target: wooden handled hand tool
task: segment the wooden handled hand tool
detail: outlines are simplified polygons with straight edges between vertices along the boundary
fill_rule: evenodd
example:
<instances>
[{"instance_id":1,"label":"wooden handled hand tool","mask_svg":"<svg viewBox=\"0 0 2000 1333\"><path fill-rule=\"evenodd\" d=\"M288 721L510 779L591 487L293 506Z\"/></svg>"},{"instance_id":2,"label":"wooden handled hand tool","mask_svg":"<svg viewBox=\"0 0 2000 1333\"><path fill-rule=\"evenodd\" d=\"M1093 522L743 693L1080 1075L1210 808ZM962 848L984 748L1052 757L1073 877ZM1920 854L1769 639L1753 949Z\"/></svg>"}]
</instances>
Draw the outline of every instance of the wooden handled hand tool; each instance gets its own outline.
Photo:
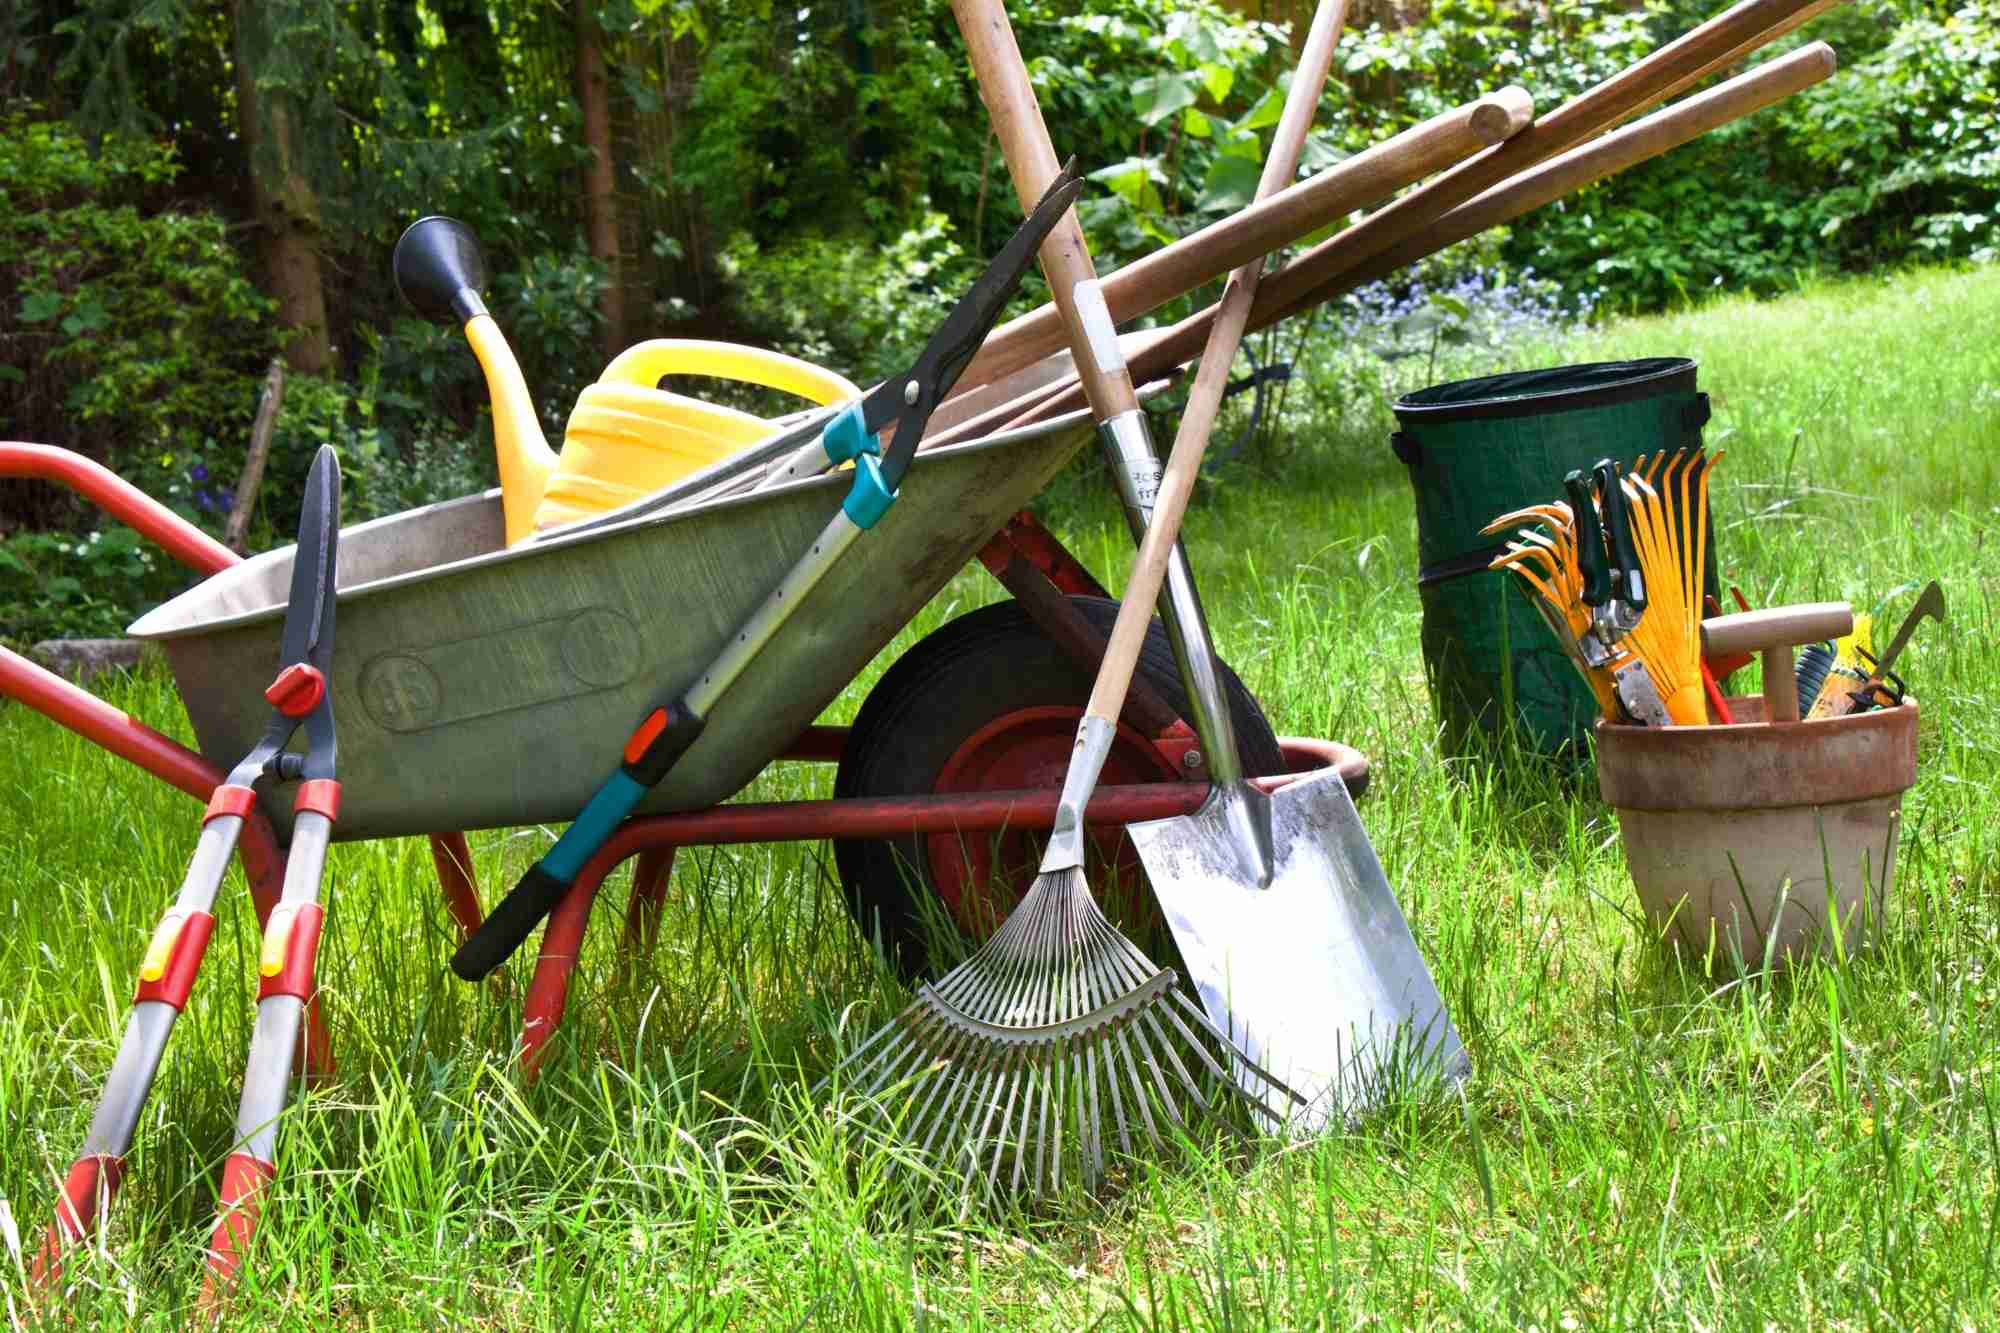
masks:
<instances>
[{"instance_id":1,"label":"wooden handled hand tool","mask_svg":"<svg viewBox=\"0 0 2000 1333\"><path fill-rule=\"evenodd\" d=\"M1767 722L1799 722L1800 712L1792 650L1799 645L1843 637L1854 630L1850 603L1825 602L1761 609L1706 619L1701 625L1701 645L1704 656L1756 651L1762 657L1763 691Z\"/></svg>"}]
</instances>

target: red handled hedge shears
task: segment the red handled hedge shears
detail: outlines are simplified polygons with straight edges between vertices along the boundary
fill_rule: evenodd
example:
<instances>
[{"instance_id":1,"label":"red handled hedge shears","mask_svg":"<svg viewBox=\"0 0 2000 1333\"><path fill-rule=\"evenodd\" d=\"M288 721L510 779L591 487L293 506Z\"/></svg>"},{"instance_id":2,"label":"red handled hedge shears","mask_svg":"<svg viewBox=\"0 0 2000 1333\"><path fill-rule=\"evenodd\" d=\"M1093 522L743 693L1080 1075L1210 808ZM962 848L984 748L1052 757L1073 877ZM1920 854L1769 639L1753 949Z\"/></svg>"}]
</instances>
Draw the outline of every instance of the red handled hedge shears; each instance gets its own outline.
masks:
<instances>
[{"instance_id":1,"label":"red handled hedge shears","mask_svg":"<svg viewBox=\"0 0 2000 1333\"><path fill-rule=\"evenodd\" d=\"M63 1249L89 1235L122 1176L124 1160L177 1017L188 1001L214 926L213 905L245 820L259 801L258 781L299 782L282 895L266 923L259 956L259 1001L239 1112L236 1144L225 1166L210 1260L211 1275L228 1281L256 1221L262 1188L272 1178L276 1120L284 1108L306 1005L313 991L315 961L324 912L318 901L327 846L339 806L335 731L327 675L333 644L341 472L333 449L322 446L308 475L276 678L265 692L274 712L261 738L213 792L180 894L158 923L145 953L130 1017L81 1153L68 1172L56 1217L34 1269L38 1281L55 1278ZM288 748L302 728L304 752Z\"/></svg>"}]
</instances>

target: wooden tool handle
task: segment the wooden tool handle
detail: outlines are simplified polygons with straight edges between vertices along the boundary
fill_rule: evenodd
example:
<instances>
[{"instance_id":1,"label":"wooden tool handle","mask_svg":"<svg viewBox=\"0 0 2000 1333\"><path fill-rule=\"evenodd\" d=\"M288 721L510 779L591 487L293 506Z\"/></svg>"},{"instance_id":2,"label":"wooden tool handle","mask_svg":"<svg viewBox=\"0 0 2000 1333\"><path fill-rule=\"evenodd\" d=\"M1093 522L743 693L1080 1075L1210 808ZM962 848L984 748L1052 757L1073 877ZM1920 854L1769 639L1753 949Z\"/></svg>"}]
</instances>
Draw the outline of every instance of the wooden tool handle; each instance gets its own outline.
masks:
<instances>
[{"instance_id":1,"label":"wooden tool handle","mask_svg":"<svg viewBox=\"0 0 2000 1333\"><path fill-rule=\"evenodd\" d=\"M1840 638L1853 631L1852 607L1846 602L1825 602L1762 609L1706 619L1700 624L1703 656L1755 651L1761 655L1767 722L1797 722L1801 717L1791 650L1796 645Z\"/></svg>"},{"instance_id":2,"label":"wooden tool handle","mask_svg":"<svg viewBox=\"0 0 2000 1333\"><path fill-rule=\"evenodd\" d=\"M1118 717L1136 657L1156 601L1254 299L1264 261L1261 255L1233 272L1222 296L1155 500L1153 511L1122 598L1110 645L1120 653L1115 677L1110 650L1095 682L1087 711L1096 717ZM1259 200L1280 192L1294 174L1345 19L1349 0L1320 0L1258 187ZM1198 642L1199 651L1209 651L1205 642Z\"/></svg>"},{"instance_id":3,"label":"wooden tool handle","mask_svg":"<svg viewBox=\"0 0 2000 1333\"><path fill-rule=\"evenodd\" d=\"M1060 169L1014 34L1000 0L953 0L953 11L964 38L996 138L1001 146L1024 211L1031 211ZM1087 350L1088 338L1076 305L1076 284L1097 278L1074 209L1068 211L1043 243L1040 253L1043 268L1077 356L1078 371L1096 419L1101 422L1137 408L1136 393L1121 361L1113 371L1100 366Z\"/></svg>"},{"instance_id":4,"label":"wooden tool handle","mask_svg":"<svg viewBox=\"0 0 2000 1333\"><path fill-rule=\"evenodd\" d=\"M1304 181L1282 187L1236 213L1127 264L1102 279L1102 290L1115 321L1125 322L1364 207L1373 206L1404 188L1519 132L1533 120L1533 102L1526 90L1511 85L1438 115L1331 166ZM1046 304L993 330L963 374L953 393L971 391L1029 365L1063 346L1062 312Z\"/></svg>"},{"instance_id":5,"label":"wooden tool handle","mask_svg":"<svg viewBox=\"0 0 2000 1333\"><path fill-rule=\"evenodd\" d=\"M1761 609L1708 618L1701 623L1701 643L1704 656L1718 656L1741 652L1756 652L1771 648L1786 648L1843 637L1853 632L1853 616L1849 602L1823 602Z\"/></svg>"}]
</instances>

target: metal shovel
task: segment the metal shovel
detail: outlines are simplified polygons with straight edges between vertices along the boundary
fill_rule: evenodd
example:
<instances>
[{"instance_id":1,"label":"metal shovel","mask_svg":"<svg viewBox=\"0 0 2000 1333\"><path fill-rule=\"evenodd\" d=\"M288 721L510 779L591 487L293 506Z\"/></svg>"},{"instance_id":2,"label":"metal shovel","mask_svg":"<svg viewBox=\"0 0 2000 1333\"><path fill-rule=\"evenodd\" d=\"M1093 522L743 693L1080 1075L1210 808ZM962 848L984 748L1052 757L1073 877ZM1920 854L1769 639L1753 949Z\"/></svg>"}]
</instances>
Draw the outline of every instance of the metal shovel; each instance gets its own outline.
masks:
<instances>
[{"instance_id":1,"label":"metal shovel","mask_svg":"<svg viewBox=\"0 0 2000 1333\"><path fill-rule=\"evenodd\" d=\"M1463 1072L1466 1055L1340 776L1332 771L1265 793L1245 780L1204 614L1185 575L1168 580L1167 626L1175 642L1214 789L1197 813L1128 827L1208 1015L1243 1052L1307 1104L1291 1127L1310 1131L1359 1110L1386 1087ZM1225 291L1167 469L1170 478L1189 456L1198 464L1257 285L1262 259L1236 270ZM1260 199L1284 186L1317 98L1289 99L1259 189ZM1157 517L1136 485L1149 532L1141 550L1176 531L1191 479L1159 487ZM1259 1072L1240 1068L1236 1075L1259 1105L1279 1103ZM1330 46L1345 5L1324 3L1315 30ZM1151 594L1136 572L1126 600Z\"/></svg>"}]
</instances>

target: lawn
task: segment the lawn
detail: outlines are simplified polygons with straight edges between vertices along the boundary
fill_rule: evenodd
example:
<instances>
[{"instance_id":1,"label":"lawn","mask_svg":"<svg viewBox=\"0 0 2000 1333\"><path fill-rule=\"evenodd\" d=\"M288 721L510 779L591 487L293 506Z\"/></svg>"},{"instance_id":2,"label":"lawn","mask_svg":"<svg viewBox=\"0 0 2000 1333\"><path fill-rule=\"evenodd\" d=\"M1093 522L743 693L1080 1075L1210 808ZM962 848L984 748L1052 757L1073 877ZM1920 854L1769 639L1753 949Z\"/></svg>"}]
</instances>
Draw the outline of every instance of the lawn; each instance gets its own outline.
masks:
<instances>
[{"instance_id":1,"label":"lawn","mask_svg":"<svg viewBox=\"0 0 2000 1333\"><path fill-rule=\"evenodd\" d=\"M1589 780L1440 759L1419 658L1412 507L1383 408L1361 405L1292 452L1279 474L1228 473L1189 516L1189 544L1220 644L1282 732L1338 737L1372 756L1375 782L1359 809L1472 1055L1462 1098L1416 1099L1314 1142L1194 1155L1129 1175L1107 1196L960 1219L816 1113L809 1087L828 1066L834 1025L878 1022L905 997L848 921L825 847L733 848L681 857L659 946L631 967L612 948L623 891L607 893L551 1065L532 1087L507 1066L528 959L479 989L448 973L452 937L421 840L335 847L321 973L341 1069L288 1113L256 1268L237 1305L244 1327L1077 1328L1420 1326L1977 1327L1994 1323L2000 1111L1993 1088L2000 985L2000 614L2000 345L2000 268L1819 285L1768 304L1724 299L1682 316L1618 322L1558 350L1564 358L1693 355L1714 405L1715 515L1723 574L1759 605L1838 598L1897 617L1924 579L1942 580L1952 624L1920 632L1901 671L1924 704L1918 784L1907 796L1897 890L1877 947L1850 960L1732 984L1663 961L1637 913L1613 818ZM16 705L0 706L0 1260L7 1318L30 1326L21 1274L110 1062L145 939L186 866L196 806ZM205 974L156 1086L104 1246L73 1266L72 1310L81 1322L179 1328L191 1309L249 1031L257 932L233 874ZM1121 578L1130 543L1106 498L1067 477L1048 501L1049 520L1102 575ZM553 833L474 834L480 881L490 900ZM949 617L1002 595L979 570L961 576L876 665ZM185 720L163 673L114 687L116 703L185 737ZM824 793L829 770L787 765L759 780L759 797ZM851 718L866 679L833 712Z\"/></svg>"}]
</instances>

